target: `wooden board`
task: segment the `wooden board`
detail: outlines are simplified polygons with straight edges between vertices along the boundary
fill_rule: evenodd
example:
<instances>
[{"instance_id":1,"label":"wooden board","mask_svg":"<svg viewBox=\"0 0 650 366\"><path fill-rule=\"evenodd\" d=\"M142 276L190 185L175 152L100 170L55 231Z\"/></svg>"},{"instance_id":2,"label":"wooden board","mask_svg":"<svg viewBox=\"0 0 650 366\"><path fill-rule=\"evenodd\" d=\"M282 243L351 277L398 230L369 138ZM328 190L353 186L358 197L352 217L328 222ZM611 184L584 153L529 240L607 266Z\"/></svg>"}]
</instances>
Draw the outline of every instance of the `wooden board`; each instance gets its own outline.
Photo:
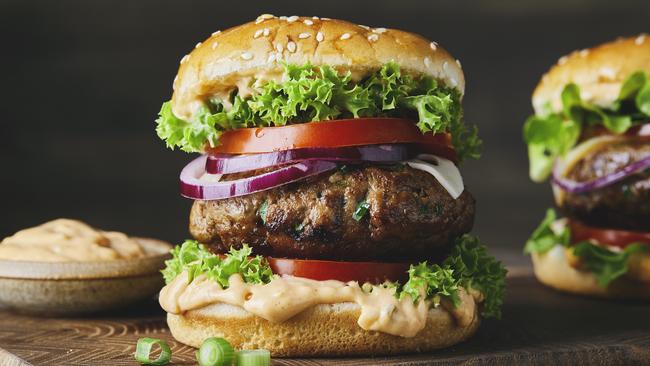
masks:
<instances>
[{"instance_id":1,"label":"wooden board","mask_svg":"<svg viewBox=\"0 0 650 366\"><path fill-rule=\"evenodd\" d=\"M509 278L509 292L502 321L489 320L484 323L476 336L466 343L430 354L382 358L330 359L274 359L274 365L436 365L459 363L499 365L525 364L553 365L617 365L621 364L650 365L650 306L639 302L614 302L574 297L554 292L540 285L527 274ZM173 365L195 365L194 350L174 342L165 325L163 313L154 301L136 308L93 318L59 319L37 318L0 311L0 365L137 365L132 356L137 338L147 336L166 339L173 348Z\"/></svg>"}]
</instances>

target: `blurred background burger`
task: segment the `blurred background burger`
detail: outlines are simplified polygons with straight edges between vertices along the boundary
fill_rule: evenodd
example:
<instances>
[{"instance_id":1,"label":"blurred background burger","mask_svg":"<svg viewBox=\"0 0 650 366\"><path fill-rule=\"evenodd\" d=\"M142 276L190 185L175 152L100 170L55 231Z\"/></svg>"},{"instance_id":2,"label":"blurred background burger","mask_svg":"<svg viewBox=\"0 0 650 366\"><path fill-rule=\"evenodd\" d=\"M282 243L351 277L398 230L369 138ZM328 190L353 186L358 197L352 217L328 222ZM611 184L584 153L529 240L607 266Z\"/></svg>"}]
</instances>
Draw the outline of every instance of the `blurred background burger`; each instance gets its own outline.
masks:
<instances>
[{"instance_id":1,"label":"blurred background burger","mask_svg":"<svg viewBox=\"0 0 650 366\"><path fill-rule=\"evenodd\" d=\"M536 114L528 119L524 127L524 137L528 145L531 179L539 183L550 177L556 205L568 218L558 220L554 211L549 210L544 220L526 244L526 251L532 254L536 275L543 283L562 290L584 294L615 297L650 298L650 38L641 35L574 52L559 59L558 63L542 78L533 95L533 104Z\"/></svg>"}]
</instances>

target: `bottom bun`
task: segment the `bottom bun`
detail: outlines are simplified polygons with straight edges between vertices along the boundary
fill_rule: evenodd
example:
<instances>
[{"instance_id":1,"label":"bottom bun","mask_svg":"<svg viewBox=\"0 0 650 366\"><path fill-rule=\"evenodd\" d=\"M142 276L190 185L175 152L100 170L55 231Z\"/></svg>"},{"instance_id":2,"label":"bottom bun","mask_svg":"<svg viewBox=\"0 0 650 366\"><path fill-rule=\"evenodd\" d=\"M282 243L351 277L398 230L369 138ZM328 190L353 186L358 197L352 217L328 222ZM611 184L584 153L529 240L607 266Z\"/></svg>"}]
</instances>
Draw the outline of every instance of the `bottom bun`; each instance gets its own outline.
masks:
<instances>
[{"instance_id":1,"label":"bottom bun","mask_svg":"<svg viewBox=\"0 0 650 366\"><path fill-rule=\"evenodd\" d=\"M577 294L608 298L631 299L639 299L650 300L650 283L632 280L623 277L618 279L613 282L606 288L599 286L595 275L591 273L577 270L570 265L566 253L566 249L562 246L558 245L546 253L532 253L532 259L534 268L534 272L539 281L546 285L558 290Z\"/></svg>"},{"instance_id":2,"label":"bottom bun","mask_svg":"<svg viewBox=\"0 0 650 366\"><path fill-rule=\"evenodd\" d=\"M451 346L467 339L475 333L480 323L480 316L475 312L473 319L468 326L460 327L453 316L442 307L429 310L426 326L415 337L405 338L374 331L366 331L359 327L357 320L360 314L360 307L354 303L343 303L318 305L282 323L273 323L252 314L240 307L220 303L187 312L181 315L168 314L167 321L172 334L177 341L198 348L207 337L222 337L229 341L235 349L267 349L275 356L285 357L304 356L334 356L389 355L404 353L423 352Z\"/></svg>"}]
</instances>

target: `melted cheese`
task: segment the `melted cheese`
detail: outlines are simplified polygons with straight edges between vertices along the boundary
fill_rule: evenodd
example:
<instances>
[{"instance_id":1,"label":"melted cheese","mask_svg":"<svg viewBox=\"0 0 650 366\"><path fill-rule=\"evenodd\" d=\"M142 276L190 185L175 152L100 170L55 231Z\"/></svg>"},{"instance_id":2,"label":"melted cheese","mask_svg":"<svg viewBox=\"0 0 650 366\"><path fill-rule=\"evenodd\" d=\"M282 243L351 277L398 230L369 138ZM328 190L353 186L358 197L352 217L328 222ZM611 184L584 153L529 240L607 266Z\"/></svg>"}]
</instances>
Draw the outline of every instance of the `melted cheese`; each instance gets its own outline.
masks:
<instances>
[{"instance_id":1,"label":"melted cheese","mask_svg":"<svg viewBox=\"0 0 650 366\"><path fill-rule=\"evenodd\" d=\"M70 261L99 261L138 258L146 255L138 242L124 234L119 232L107 232L97 230L82 222L68 219L57 219L32 228L22 230L0 242L0 259L31 261L63 262Z\"/></svg>"},{"instance_id":2,"label":"melted cheese","mask_svg":"<svg viewBox=\"0 0 650 366\"><path fill-rule=\"evenodd\" d=\"M358 324L362 329L382 332L403 337L412 337L425 327L431 302L422 300L414 303L409 296L399 301L394 295L394 289L373 286L371 291L362 290L357 282L320 281L290 276L275 277L269 284L246 284L238 273L230 277L228 289L224 289L217 283L202 275L189 282L188 272L184 272L161 290L159 300L162 307L169 313L178 314L217 303L224 303L241 307L251 313L272 322L283 322L309 308L319 304L356 303L361 309ZM476 302L482 299L480 294L469 294L461 289L459 293L461 301L460 306L454 307L451 303L443 301L442 306L454 316L460 326L468 326L476 315Z\"/></svg>"}]
</instances>

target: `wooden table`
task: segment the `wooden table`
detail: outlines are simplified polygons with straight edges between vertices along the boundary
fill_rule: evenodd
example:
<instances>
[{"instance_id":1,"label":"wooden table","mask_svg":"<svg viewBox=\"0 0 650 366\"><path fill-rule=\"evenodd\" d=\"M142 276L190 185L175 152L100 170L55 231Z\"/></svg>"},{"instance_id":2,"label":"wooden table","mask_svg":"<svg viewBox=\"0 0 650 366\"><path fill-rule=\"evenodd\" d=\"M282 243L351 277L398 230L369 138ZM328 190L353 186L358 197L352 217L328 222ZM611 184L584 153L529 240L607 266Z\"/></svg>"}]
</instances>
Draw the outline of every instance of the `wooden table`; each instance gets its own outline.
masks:
<instances>
[{"instance_id":1,"label":"wooden table","mask_svg":"<svg viewBox=\"0 0 650 366\"><path fill-rule=\"evenodd\" d=\"M531 277L528 269L518 269L509 279L509 291L502 321L486 320L477 335L466 343L430 354L384 358L346 359L274 359L274 365L416 365L469 364L505 365L520 364L557 365L650 365L650 306L639 302L613 302L575 297L557 293L541 286ZM132 356L138 338L145 336L165 339L173 347L173 365L194 365L194 349L174 342L165 325L163 312L154 301L138 307L99 317L67 319L37 318L0 311L0 365L137 365Z\"/></svg>"}]
</instances>

